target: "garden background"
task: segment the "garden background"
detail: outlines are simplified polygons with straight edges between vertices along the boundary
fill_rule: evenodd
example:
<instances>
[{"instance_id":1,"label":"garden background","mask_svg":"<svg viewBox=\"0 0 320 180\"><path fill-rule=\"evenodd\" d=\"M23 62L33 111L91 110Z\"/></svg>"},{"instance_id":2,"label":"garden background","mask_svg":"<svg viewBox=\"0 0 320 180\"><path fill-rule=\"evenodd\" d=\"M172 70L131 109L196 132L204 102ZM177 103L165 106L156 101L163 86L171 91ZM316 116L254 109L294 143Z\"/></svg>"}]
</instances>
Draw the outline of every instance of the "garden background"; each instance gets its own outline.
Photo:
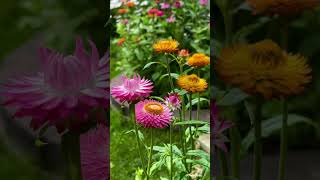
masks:
<instances>
[{"instance_id":1,"label":"garden background","mask_svg":"<svg viewBox=\"0 0 320 180\"><path fill-rule=\"evenodd\" d=\"M101 55L103 55L108 43L106 24L107 2L102 0L72 0L68 1L60 0L32 0L28 1L18 0L13 1L7 0L0 1L0 38L2 42L0 46L0 83L4 83L7 78L25 73L31 74L37 71L39 66L38 49L40 46L44 46L56 49L62 52L71 53L75 43L75 38L79 36L86 40L89 38L93 40L99 49ZM36 140L36 135L30 129L28 125L28 121L24 119L18 120L13 120L1 105L0 126L0 179L28 180L41 179L55 179L60 180L63 173L64 168L60 152L59 142L59 138L53 129L49 130L43 141L49 143L43 147L40 142Z\"/></svg>"}]
</instances>

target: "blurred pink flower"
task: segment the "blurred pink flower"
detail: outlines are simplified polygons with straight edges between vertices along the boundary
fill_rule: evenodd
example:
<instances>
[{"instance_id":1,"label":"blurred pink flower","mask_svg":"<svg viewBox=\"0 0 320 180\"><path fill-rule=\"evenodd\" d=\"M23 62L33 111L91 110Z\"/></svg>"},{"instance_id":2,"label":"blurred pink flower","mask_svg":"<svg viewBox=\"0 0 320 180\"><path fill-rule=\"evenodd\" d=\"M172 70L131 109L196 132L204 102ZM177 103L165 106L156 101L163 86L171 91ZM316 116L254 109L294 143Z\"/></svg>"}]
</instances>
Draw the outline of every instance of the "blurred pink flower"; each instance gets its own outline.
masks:
<instances>
[{"instance_id":1,"label":"blurred pink flower","mask_svg":"<svg viewBox=\"0 0 320 180\"><path fill-rule=\"evenodd\" d=\"M148 10L148 15L151 16L156 16L156 15L159 10L157 9L151 8L153 9Z\"/></svg>"},{"instance_id":2,"label":"blurred pink flower","mask_svg":"<svg viewBox=\"0 0 320 180\"><path fill-rule=\"evenodd\" d=\"M219 119L219 112L216 104L215 101L211 101L211 125L213 138L211 140L216 147L219 148L224 151L227 152L227 148L225 144L227 141L228 143L228 139L223 133L224 131L232 127L233 125L234 124L230 121L224 120Z\"/></svg>"},{"instance_id":3,"label":"blurred pink flower","mask_svg":"<svg viewBox=\"0 0 320 180\"><path fill-rule=\"evenodd\" d=\"M63 54L46 48L40 48L39 53L41 64L41 72L33 76L26 76L13 79L4 85L0 92L4 99L4 105L8 107L14 107L16 110L14 117L32 117L30 126L35 130L39 128L47 122L51 125L55 125L60 133L67 128L77 128L83 123L87 122L89 114L95 108L106 108L109 104L109 70L108 66L109 56L106 54L103 58L99 60L98 50L93 42L89 41L92 51L90 56L85 50L82 41L79 37L76 42L76 47L73 55L64 56ZM69 119L69 123L65 122Z\"/></svg>"},{"instance_id":4,"label":"blurred pink flower","mask_svg":"<svg viewBox=\"0 0 320 180\"><path fill-rule=\"evenodd\" d=\"M167 127L170 123L172 119L172 113L168 107L164 104L160 102L153 100L145 100L137 103L135 106L136 121L137 123L142 125L146 128L163 128Z\"/></svg>"},{"instance_id":5,"label":"blurred pink flower","mask_svg":"<svg viewBox=\"0 0 320 180\"><path fill-rule=\"evenodd\" d=\"M161 9L166 9L170 8L170 4L168 3L161 3L160 6L161 4Z\"/></svg>"},{"instance_id":6,"label":"blurred pink flower","mask_svg":"<svg viewBox=\"0 0 320 180\"><path fill-rule=\"evenodd\" d=\"M176 93L169 93L171 94L167 94L169 95L165 97L165 101L167 106L172 110L174 111L175 110L180 109L181 105L181 101L180 96Z\"/></svg>"},{"instance_id":7,"label":"blurred pink flower","mask_svg":"<svg viewBox=\"0 0 320 180\"><path fill-rule=\"evenodd\" d=\"M86 133L81 135L80 138L81 163L81 168L83 180L106 180L110 179L109 166L109 128L103 125L98 125L98 127L90 130Z\"/></svg>"},{"instance_id":8,"label":"blurred pink flower","mask_svg":"<svg viewBox=\"0 0 320 180\"><path fill-rule=\"evenodd\" d=\"M172 5L176 8L181 8L183 6L183 2L178 0Z\"/></svg>"},{"instance_id":9,"label":"blurred pink flower","mask_svg":"<svg viewBox=\"0 0 320 180\"><path fill-rule=\"evenodd\" d=\"M156 13L157 16L160 17L164 15L164 12L160 10L159 9Z\"/></svg>"},{"instance_id":10,"label":"blurred pink flower","mask_svg":"<svg viewBox=\"0 0 320 180\"><path fill-rule=\"evenodd\" d=\"M203 5L204 6L208 4L208 0L199 0L200 5Z\"/></svg>"},{"instance_id":11,"label":"blurred pink flower","mask_svg":"<svg viewBox=\"0 0 320 180\"><path fill-rule=\"evenodd\" d=\"M165 20L167 21L165 22L172 23L176 21L176 18L173 16L171 16Z\"/></svg>"},{"instance_id":12,"label":"blurred pink flower","mask_svg":"<svg viewBox=\"0 0 320 180\"><path fill-rule=\"evenodd\" d=\"M113 87L111 89L111 94L115 99L121 103L128 102L130 103L133 102L141 100L141 99L149 96L152 91L153 86L151 81L140 77L139 75L134 75L131 79L127 77L123 76L121 84Z\"/></svg>"}]
</instances>

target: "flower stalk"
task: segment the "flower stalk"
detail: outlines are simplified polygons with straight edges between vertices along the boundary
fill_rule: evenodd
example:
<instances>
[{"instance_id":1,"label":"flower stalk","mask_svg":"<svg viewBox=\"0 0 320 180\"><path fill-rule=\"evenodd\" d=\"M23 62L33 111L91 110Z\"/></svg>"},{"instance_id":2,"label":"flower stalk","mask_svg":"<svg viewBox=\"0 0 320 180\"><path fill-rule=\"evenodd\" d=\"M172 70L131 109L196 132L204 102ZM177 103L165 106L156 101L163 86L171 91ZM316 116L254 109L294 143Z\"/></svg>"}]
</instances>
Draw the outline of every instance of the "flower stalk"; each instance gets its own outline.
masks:
<instances>
[{"instance_id":1,"label":"flower stalk","mask_svg":"<svg viewBox=\"0 0 320 180\"><path fill-rule=\"evenodd\" d=\"M66 179L67 180L82 180L81 171L80 151L80 135L79 133L68 131L70 132L68 132L62 136L62 148L65 158L67 164Z\"/></svg>"},{"instance_id":2,"label":"flower stalk","mask_svg":"<svg viewBox=\"0 0 320 180\"><path fill-rule=\"evenodd\" d=\"M150 131L150 136L151 140L150 147L149 158L148 163L147 176L147 180L149 180L151 176L150 172L152 159L153 149L153 128L151 128Z\"/></svg>"},{"instance_id":3,"label":"flower stalk","mask_svg":"<svg viewBox=\"0 0 320 180\"><path fill-rule=\"evenodd\" d=\"M141 145L140 141L138 128L136 123L135 120L135 115L134 104L130 104L130 109L131 119L134 125L134 127L136 138L138 150L139 156L141 161L142 167L145 173L146 167L145 169L144 159L142 155Z\"/></svg>"},{"instance_id":4,"label":"flower stalk","mask_svg":"<svg viewBox=\"0 0 320 180\"><path fill-rule=\"evenodd\" d=\"M283 102L283 115L282 122L281 137L280 154L279 169L278 176L278 180L284 180L285 178L285 171L287 156L288 137L287 132L288 124L287 126L288 112L288 107L287 100L284 99Z\"/></svg>"},{"instance_id":5,"label":"flower stalk","mask_svg":"<svg viewBox=\"0 0 320 180\"><path fill-rule=\"evenodd\" d=\"M255 117L254 122L254 134L255 138L254 147L254 162L253 169L254 167L253 174L253 179L256 180L260 180L261 178L262 151L262 145L261 126L261 120L262 106L262 102L260 98L258 97L256 101Z\"/></svg>"}]
</instances>

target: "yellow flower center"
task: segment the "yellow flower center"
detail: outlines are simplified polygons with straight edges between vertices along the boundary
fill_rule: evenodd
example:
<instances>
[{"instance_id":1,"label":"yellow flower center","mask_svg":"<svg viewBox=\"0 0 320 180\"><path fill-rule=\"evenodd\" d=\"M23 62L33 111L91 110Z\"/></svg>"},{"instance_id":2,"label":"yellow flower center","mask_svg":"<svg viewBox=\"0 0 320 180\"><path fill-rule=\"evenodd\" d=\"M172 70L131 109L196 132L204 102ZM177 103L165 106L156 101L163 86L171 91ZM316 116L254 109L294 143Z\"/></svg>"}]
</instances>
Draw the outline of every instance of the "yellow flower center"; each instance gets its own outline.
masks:
<instances>
[{"instance_id":1,"label":"yellow flower center","mask_svg":"<svg viewBox=\"0 0 320 180\"><path fill-rule=\"evenodd\" d=\"M193 83L197 83L199 80L199 79L196 75L192 74L193 75L188 76L188 81L189 81Z\"/></svg>"},{"instance_id":2,"label":"yellow flower center","mask_svg":"<svg viewBox=\"0 0 320 180\"><path fill-rule=\"evenodd\" d=\"M276 44L273 41L269 40L266 40L262 41L252 45L250 50L251 52L251 56L254 61L258 63L268 63L272 66L276 66L284 62L285 60L284 54L282 49Z\"/></svg>"},{"instance_id":3,"label":"yellow flower center","mask_svg":"<svg viewBox=\"0 0 320 180\"><path fill-rule=\"evenodd\" d=\"M154 102L150 102L146 104L145 103L144 108L148 113L158 115L162 114L163 110L164 111L163 107L160 103Z\"/></svg>"}]
</instances>

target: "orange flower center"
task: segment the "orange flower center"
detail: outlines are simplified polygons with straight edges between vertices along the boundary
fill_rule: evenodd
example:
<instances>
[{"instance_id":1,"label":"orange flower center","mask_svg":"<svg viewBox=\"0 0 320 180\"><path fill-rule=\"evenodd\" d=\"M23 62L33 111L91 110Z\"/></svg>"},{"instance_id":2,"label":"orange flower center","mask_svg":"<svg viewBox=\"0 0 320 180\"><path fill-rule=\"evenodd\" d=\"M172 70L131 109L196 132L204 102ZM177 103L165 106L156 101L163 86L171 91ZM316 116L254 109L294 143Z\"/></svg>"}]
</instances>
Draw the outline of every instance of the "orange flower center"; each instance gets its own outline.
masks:
<instances>
[{"instance_id":1,"label":"orange flower center","mask_svg":"<svg viewBox=\"0 0 320 180\"><path fill-rule=\"evenodd\" d=\"M199 80L199 78L195 75L193 74L188 76L188 81L193 83L197 83Z\"/></svg>"},{"instance_id":2,"label":"orange flower center","mask_svg":"<svg viewBox=\"0 0 320 180\"><path fill-rule=\"evenodd\" d=\"M163 110L164 111L163 107L160 103L154 102L150 102L146 104L145 103L144 108L148 113L158 115L162 114Z\"/></svg>"},{"instance_id":3,"label":"orange flower center","mask_svg":"<svg viewBox=\"0 0 320 180\"><path fill-rule=\"evenodd\" d=\"M251 55L254 61L264 63L268 63L272 65L272 66L276 66L284 62L285 60L284 53L283 55L283 50L276 44L270 40L265 40L261 42L259 42L251 46Z\"/></svg>"}]
</instances>

